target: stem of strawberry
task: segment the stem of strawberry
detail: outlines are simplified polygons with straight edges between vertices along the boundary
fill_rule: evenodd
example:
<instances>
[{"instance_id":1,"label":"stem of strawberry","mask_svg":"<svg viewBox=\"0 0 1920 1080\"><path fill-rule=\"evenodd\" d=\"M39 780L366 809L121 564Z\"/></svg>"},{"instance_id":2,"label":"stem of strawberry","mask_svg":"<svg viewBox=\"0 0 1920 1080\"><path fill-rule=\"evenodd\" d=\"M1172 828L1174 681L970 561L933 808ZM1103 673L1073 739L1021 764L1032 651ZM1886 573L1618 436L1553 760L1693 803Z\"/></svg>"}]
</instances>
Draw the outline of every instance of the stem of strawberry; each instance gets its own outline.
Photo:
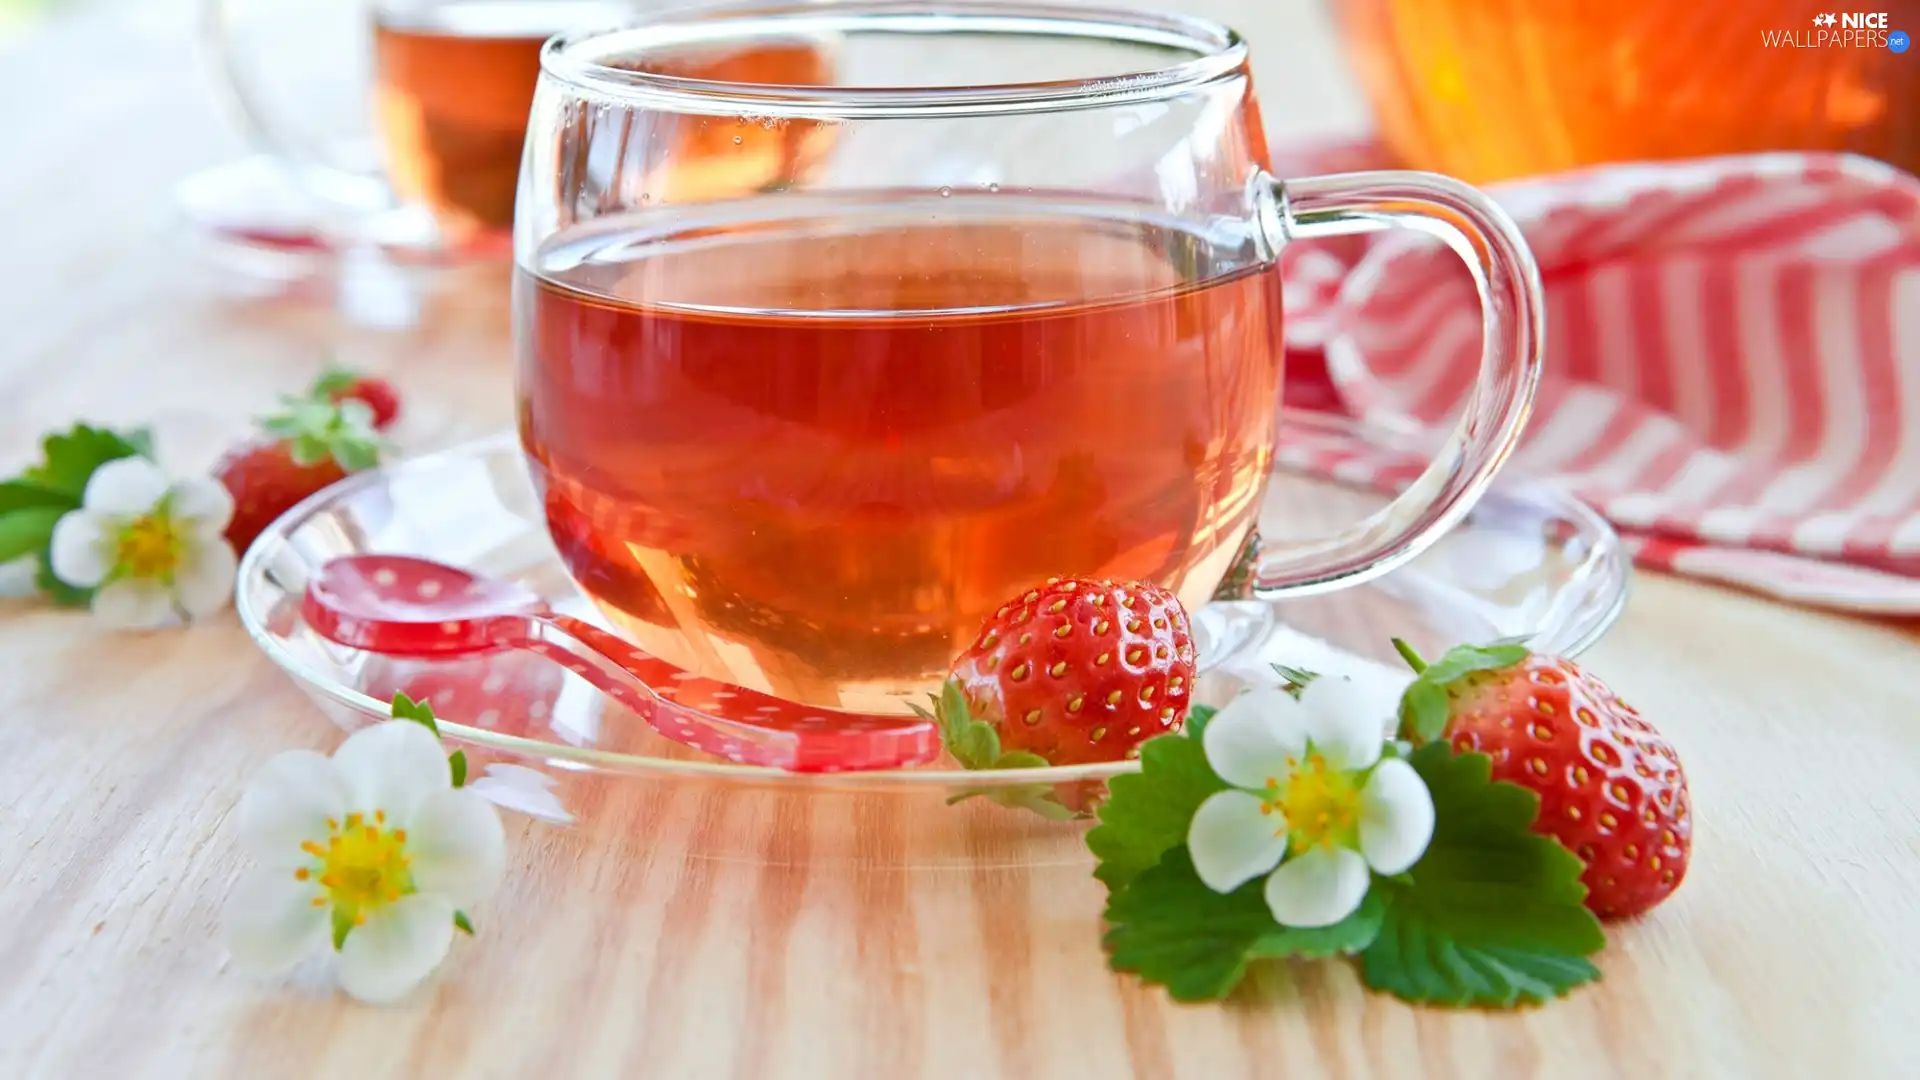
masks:
<instances>
[{"instance_id":1,"label":"stem of strawberry","mask_svg":"<svg viewBox=\"0 0 1920 1080\"><path fill-rule=\"evenodd\" d=\"M1409 665L1416 674L1423 672L1428 665L1415 649L1402 639L1396 637L1391 640L1396 651Z\"/></svg>"}]
</instances>

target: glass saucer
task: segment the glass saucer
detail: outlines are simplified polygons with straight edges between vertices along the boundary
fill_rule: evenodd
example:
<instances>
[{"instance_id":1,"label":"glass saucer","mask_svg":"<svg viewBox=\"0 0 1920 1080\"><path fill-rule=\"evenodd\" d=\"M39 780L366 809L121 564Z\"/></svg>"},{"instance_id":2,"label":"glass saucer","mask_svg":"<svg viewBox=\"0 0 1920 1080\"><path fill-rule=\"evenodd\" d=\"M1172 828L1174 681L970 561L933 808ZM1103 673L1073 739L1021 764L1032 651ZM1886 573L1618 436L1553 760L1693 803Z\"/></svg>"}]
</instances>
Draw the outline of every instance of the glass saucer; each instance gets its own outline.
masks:
<instances>
[{"instance_id":1,"label":"glass saucer","mask_svg":"<svg viewBox=\"0 0 1920 1080\"><path fill-rule=\"evenodd\" d=\"M343 260L372 254L398 267L422 270L507 261L511 256L511 230L498 229L456 239L445 236L429 214L416 208L394 207L385 185L373 176L330 170L306 170L266 155L255 155L209 167L179 180L171 193L174 210L182 225L206 245L210 258L242 274L273 280L292 280L325 272Z\"/></svg>"},{"instance_id":2,"label":"glass saucer","mask_svg":"<svg viewBox=\"0 0 1920 1080\"><path fill-rule=\"evenodd\" d=\"M1079 802L1106 778L1138 767L1132 762L980 773L943 765L892 771L799 774L717 761L669 740L565 670L533 654L506 652L455 659L398 659L338 646L315 635L300 620L299 599L310 574L333 557L362 552L415 554L521 583L567 613L598 622L600 617L568 578L553 550L515 438L505 434L353 477L314 496L277 522L249 551L240 568L236 608L255 641L338 725L350 730L384 718L396 690L433 701L446 740L466 750L477 787L501 803L550 820L573 821L625 802L607 793L630 782L692 784L703 790L761 791L775 803L801 794L846 799L848 858L871 859L856 843L860 814L901 812L888 799L937 807L966 795L1047 785ZM1372 679L1389 701L1410 677L1389 642L1396 635L1433 654L1461 642L1524 637L1539 650L1573 655L1597 639L1619 614L1630 569L1624 550L1606 522L1559 491L1509 474L1493 486L1465 522L1417 558L1370 583L1307 598L1214 605L1195 616L1205 656L1196 700L1219 702L1248 682L1273 681L1272 662ZM1289 411L1262 517L1262 534L1279 539L1325 535L1383 504L1372 478L1383 473L1351 467L1361 450L1377 462L1415 456L1414 449L1330 415ZM973 821L974 838L1016 832L1022 845L1052 834L1077 839L1078 830L975 798L938 821ZM916 859L941 849L965 862L980 854L943 826L914 825ZM1221 625L1259 631L1231 650L1208 638ZM1331 450L1349 463L1328 476L1318 472ZM980 814L1014 819L983 827ZM813 813L838 813L809 798Z\"/></svg>"}]
</instances>

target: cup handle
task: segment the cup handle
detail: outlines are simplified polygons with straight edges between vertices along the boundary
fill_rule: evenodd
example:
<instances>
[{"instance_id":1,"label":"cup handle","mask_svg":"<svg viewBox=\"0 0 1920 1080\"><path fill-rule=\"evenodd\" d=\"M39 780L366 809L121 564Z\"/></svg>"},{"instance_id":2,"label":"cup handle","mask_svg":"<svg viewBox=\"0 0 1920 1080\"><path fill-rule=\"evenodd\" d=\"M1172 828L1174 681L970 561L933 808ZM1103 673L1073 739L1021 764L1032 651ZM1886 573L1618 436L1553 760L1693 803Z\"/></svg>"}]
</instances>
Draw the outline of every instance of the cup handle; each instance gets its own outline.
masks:
<instances>
[{"instance_id":1,"label":"cup handle","mask_svg":"<svg viewBox=\"0 0 1920 1080\"><path fill-rule=\"evenodd\" d=\"M1356 584L1388 572L1423 552L1463 518L1472 508L1518 442L1532 406L1542 366L1544 313L1541 281L1532 255L1513 220L1481 191L1451 178L1422 172L1377 171L1281 181L1266 177L1260 204L1263 232L1279 245L1289 240L1372 232L1400 226L1436 235L1464 259L1472 274L1483 310L1483 349L1477 382L1453 431L1420 477L1389 504L1343 531L1318 541L1278 543L1256 540L1247 555L1251 572L1238 576L1236 593L1266 599L1314 594Z\"/></svg>"},{"instance_id":2,"label":"cup handle","mask_svg":"<svg viewBox=\"0 0 1920 1080\"><path fill-rule=\"evenodd\" d=\"M245 69L233 41L233 0L201 0L199 36L212 67L215 83L232 116L249 142L259 151L273 157L297 174L302 185L311 195L349 210L383 209L391 203L390 193L383 181L344 168L328 158L328 153L272 115Z\"/></svg>"}]
</instances>

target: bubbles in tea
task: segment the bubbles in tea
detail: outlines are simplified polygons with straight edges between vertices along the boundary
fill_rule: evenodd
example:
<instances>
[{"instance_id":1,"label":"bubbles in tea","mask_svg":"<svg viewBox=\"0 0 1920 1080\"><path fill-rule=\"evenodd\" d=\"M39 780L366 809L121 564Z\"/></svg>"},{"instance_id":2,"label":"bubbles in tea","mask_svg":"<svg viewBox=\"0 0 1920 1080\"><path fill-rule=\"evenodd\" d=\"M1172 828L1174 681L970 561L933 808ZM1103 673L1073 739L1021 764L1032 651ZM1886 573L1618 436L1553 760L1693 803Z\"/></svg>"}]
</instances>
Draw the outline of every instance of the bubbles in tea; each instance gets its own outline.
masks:
<instances>
[{"instance_id":1,"label":"bubbles in tea","mask_svg":"<svg viewBox=\"0 0 1920 1080\"><path fill-rule=\"evenodd\" d=\"M604 218L544 246L516 278L521 430L557 545L572 574L627 634L674 662L793 699L846 708L892 708L930 689L998 604L1054 574L1156 580L1198 606L1224 573L1253 522L1266 475L1282 362L1280 284L1244 237L1212 238L1096 205L1072 209L1001 194L926 196L838 207L810 195L749 202L746 214L651 232L644 216Z\"/></svg>"}]
</instances>

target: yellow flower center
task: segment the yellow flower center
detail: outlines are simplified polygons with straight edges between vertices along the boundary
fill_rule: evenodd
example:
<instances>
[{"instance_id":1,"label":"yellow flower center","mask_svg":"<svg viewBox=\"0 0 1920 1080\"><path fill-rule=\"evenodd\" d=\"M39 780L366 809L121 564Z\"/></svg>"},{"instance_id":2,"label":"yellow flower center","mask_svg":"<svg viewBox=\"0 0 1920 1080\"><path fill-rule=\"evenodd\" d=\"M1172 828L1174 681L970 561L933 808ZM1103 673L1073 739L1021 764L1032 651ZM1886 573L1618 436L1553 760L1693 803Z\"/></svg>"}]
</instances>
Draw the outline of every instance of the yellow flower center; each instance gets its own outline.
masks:
<instances>
[{"instance_id":1,"label":"yellow flower center","mask_svg":"<svg viewBox=\"0 0 1920 1080\"><path fill-rule=\"evenodd\" d=\"M170 581L183 557L186 544L174 522L163 508L136 519L123 529L116 545L115 566L121 575L134 578Z\"/></svg>"},{"instance_id":2,"label":"yellow flower center","mask_svg":"<svg viewBox=\"0 0 1920 1080\"><path fill-rule=\"evenodd\" d=\"M362 813L350 813L343 822L328 819L329 836L326 842L306 841L301 848L315 859L314 865L295 870L296 880L316 882L326 893L314 899L314 907L332 906L340 915L351 919L355 926L364 923L367 912L393 902L414 891L404 829L387 829L385 812L376 809L370 822Z\"/></svg>"},{"instance_id":3,"label":"yellow flower center","mask_svg":"<svg viewBox=\"0 0 1920 1080\"><path fill-rule=\"evenodd\" d=\"M1291 851L1296 854L1316 846L1358 848L1359 786L1355 773L1331 768L1322 754L1309 748L1303 759L1288 759L1289 776L1283 785L1278 777L1268 779L1263 809L1277 810L1284 815Z\"/></svg>"}]
</instances>

